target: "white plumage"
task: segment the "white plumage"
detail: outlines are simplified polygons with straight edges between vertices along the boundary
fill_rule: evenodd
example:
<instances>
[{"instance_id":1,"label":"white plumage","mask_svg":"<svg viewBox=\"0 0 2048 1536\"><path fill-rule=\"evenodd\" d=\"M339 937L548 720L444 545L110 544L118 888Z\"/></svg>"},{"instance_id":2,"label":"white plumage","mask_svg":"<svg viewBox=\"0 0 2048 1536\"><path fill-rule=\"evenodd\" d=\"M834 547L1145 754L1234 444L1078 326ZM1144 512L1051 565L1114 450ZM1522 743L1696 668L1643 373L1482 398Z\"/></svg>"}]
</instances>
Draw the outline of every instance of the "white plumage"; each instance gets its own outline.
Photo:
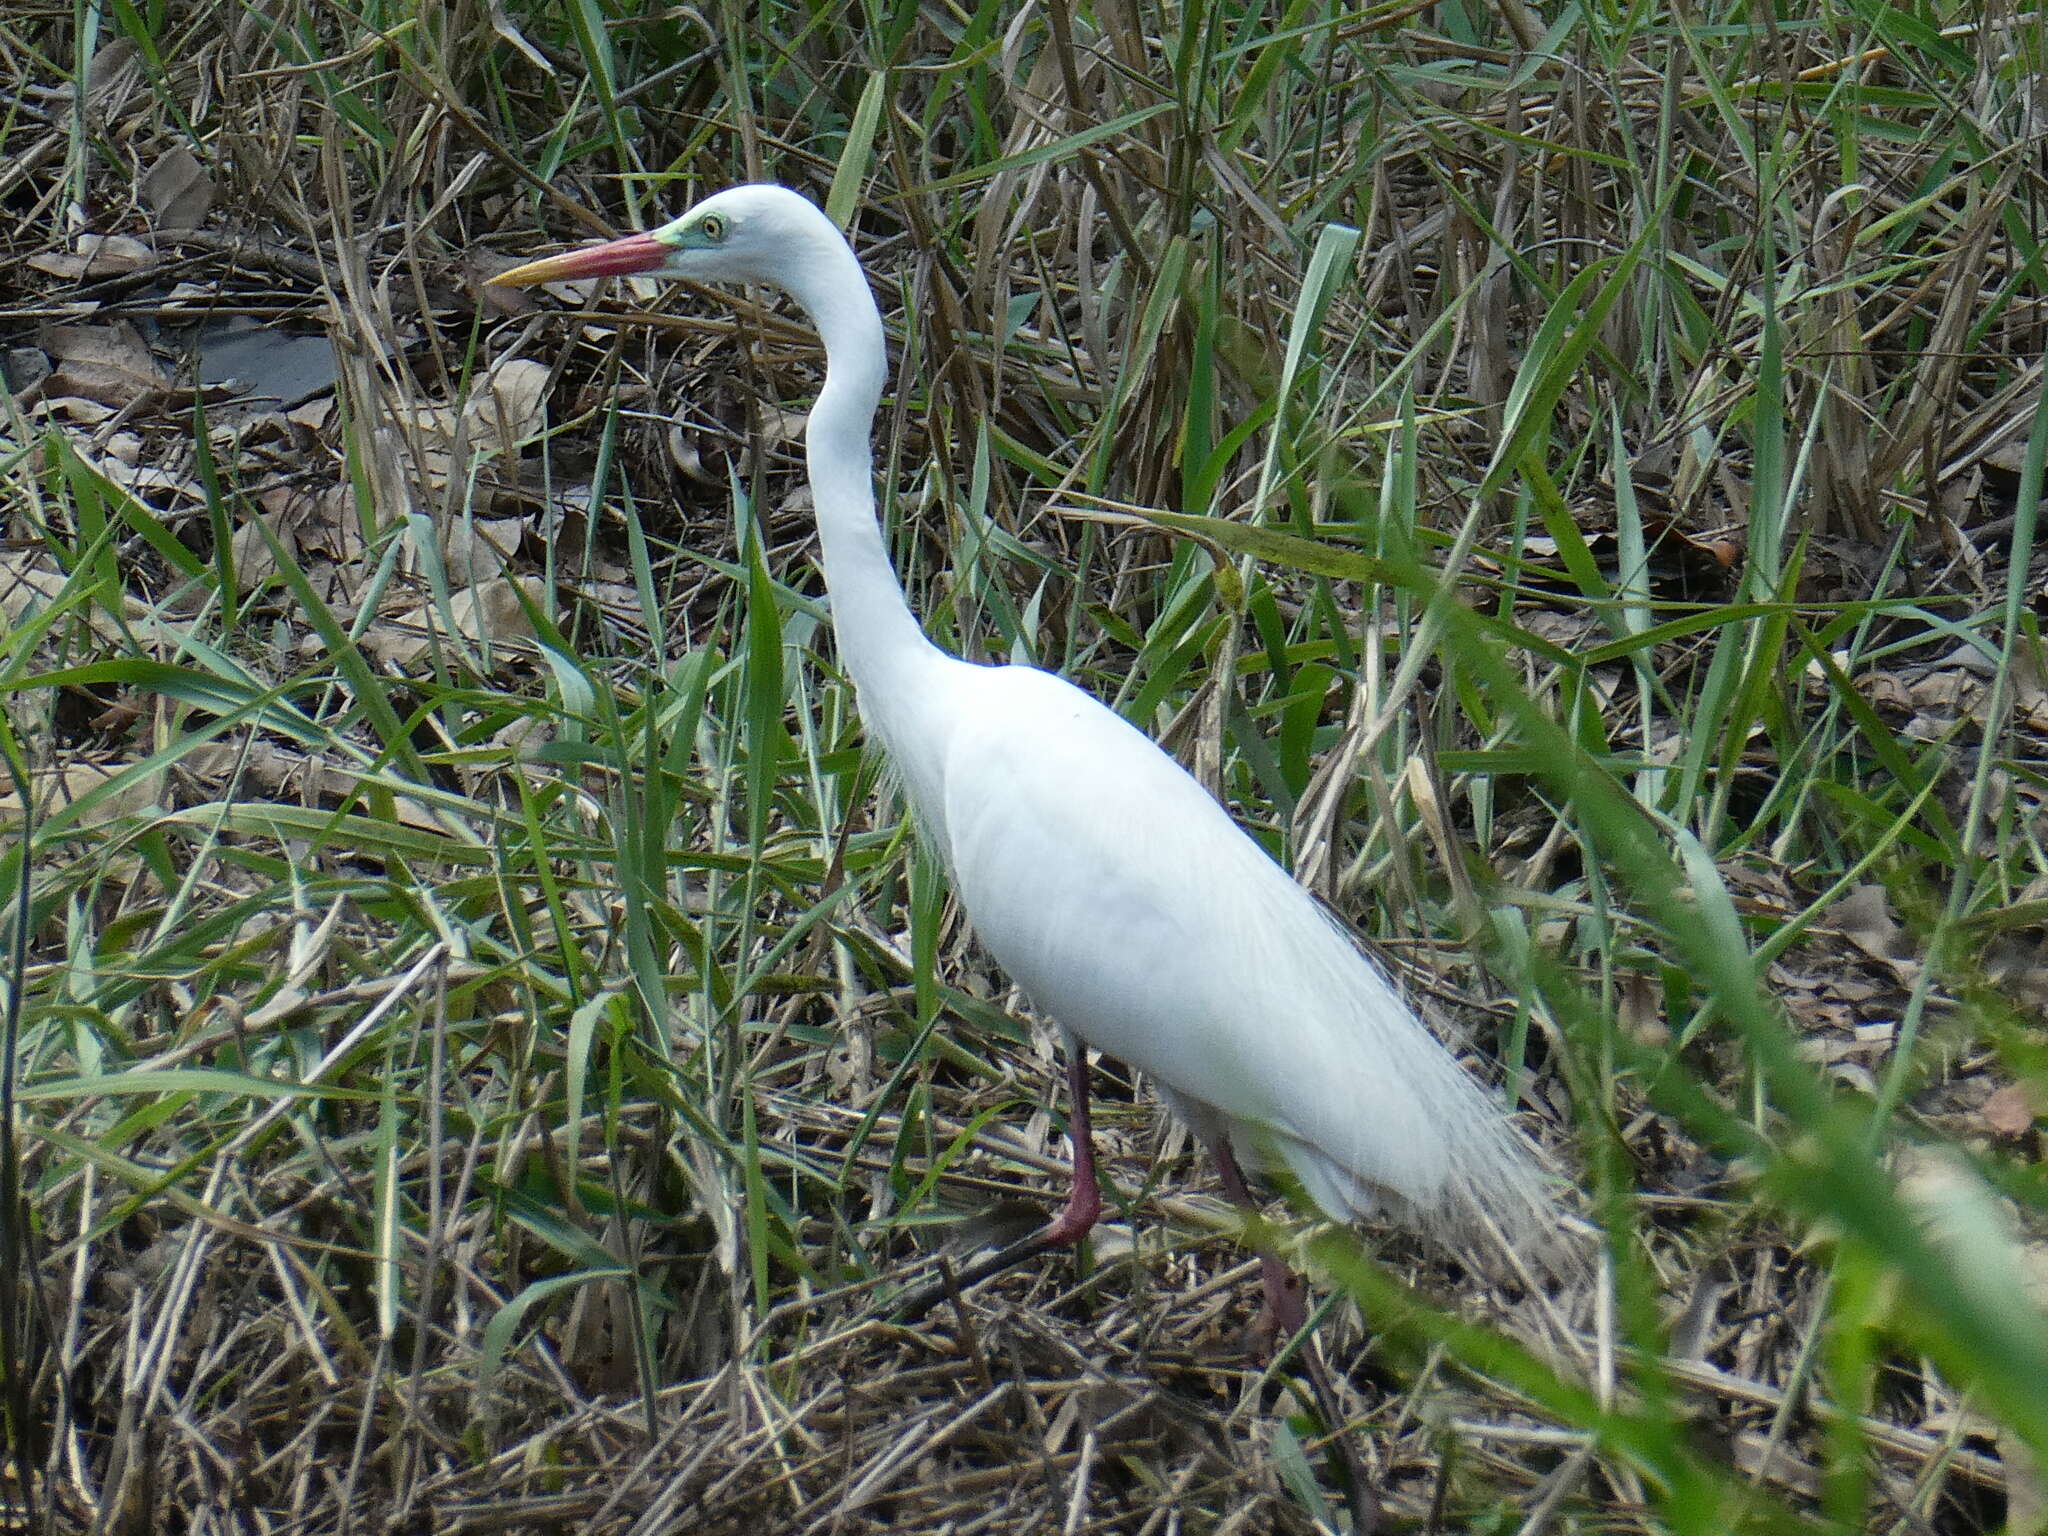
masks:
<instances>
[{"instance_id":1,"label":"white plumage","mask_svg":"<svg viewBox=\"0 0 2048 1536\"><path fill-rule=\"evenodd\" d=\"M1491 1226L1513 1241L1545 1239L1555 1219L1543 1172L1525 1140L1323 910L1184 771L1126 721L1068 682L1033 668L973 665L942 653L924 637L895 579L875 516L869 438L886 368L880 318L852 250L819 209L786 188L747 185L711 196L659 231L526 265L498 280L522 284L633 271L783 289L814 319L828 352L828 378L811 416L806 443L835 631L866 722L894 763L982 944L1036 1005L1079 1039L1141 1070L1229 1168L1230 1150L1259 1165L1281 1164L1325 1213L1343 1220L1383 1209L1413 1224L1458 1233ZM1093 1219L1092 1188L1075 1196L1057 1240L1070 1240ZM1077 1169L1087 1173L1085 1102L1076 1106Z\"/></svg>"},{"instance_id":2,"label":"white plumage","mask_svg":"<svg viewBox=\"0 0 2048 1536\"><path fill-rule=\"evenodd\" d=\"M1547 1210L1540 1176L1509 1123L1311 897L1253 842L1203 789L1130 724L1067 682L1030 668L969 668L951 660L933 686L948 702L937 838L961 901L985 947L1040 1009L1090 1045L1142 1071L1206 1142L1223 1133L1242 1156L1265 1165L1276 1155L1321 1210L1337 1218L1370 1215L1390 1192L1404 1218L1462 1228L1482 1212L1510 1232L1522 1233Z\"/></svg>"}]
</instances>

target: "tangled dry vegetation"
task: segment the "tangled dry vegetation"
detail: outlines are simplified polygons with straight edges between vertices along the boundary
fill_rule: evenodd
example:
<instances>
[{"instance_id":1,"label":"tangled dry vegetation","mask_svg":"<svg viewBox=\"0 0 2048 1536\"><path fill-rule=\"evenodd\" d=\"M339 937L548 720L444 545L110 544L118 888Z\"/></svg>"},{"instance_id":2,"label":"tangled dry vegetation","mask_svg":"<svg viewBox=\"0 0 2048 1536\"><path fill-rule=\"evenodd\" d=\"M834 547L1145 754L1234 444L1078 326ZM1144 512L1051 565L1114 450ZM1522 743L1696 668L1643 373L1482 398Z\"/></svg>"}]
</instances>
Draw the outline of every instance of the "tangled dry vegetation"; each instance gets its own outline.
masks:
<instances>
[{"instance_id":1,"label":"tangled dry vegetation","mask_svg":"<svg viewBox=\"0 0 2048 1536\"><path fill-rule=\"evenodd\" d=\"M985 967L865 752L823 623L796 450L818 355L790 315L736 296L492 293L481 279L546 243L610 232L735 178L787 180L849 217L884 302L899 367L879 459L912 601L955 650L1059 667L1159 735L1513 1078L1523 1111L1615 1238L1608 1280L1538 1296L1392 1238L1361 1271L1341 1243L1316 1250L1350 1435L1396 1522L1431 1531L2036 1530L2026 1324L1995 1348L1973 1322L2043 1283L2033 1242L2044 899L2039 807L2048 712L2033 545L2043 344L2042 18L2008 8L1539 12L1528 7L900 6L861 25L823 9L186 3L75 8L24 0L0 15L0 340L11 402L0 442L16 1136L0 1297L15 1510L46 1531L1301 1531L1344 1521L1324 1424L1294 1376L1245 1353L1257 1271L1188 1146L1110 1062L1097 1075L1118 1214L1083 1264L1046 1263L899 1324L890 1298L992 1232L1038 1219L1063 1165L1050 1031ZM1618 804L1690 863L1658 907ZM1913 1227L1840 1175L1878 1143ZM1478 623L1422 619L1439 585ZM1759 976L1767 1022L1729 988Z\"/></svg>"}]
</instances>

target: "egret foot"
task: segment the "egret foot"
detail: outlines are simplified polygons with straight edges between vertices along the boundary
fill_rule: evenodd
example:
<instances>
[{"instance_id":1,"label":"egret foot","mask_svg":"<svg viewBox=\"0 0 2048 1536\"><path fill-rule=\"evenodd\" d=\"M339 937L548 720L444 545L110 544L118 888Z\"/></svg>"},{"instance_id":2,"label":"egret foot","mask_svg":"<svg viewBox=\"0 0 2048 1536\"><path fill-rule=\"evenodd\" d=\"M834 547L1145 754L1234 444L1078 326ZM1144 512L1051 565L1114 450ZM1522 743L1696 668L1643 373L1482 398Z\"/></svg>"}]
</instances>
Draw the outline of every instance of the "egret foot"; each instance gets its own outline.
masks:
<instances>
[{"instance_id":1,"label":"egret foot","mask_svg":"<svg viewBox=\"0 0 2048 1536\"><path fill-rule=\"evenodd\" d=\"M1261 1256L1263 1302L1260 1311L1247 1330L1247 1338L1256 1357L1269 1359L1277 1342L1292 1339L1306 1326L1306 1281L1272 1256Z\"/></svg>"},{"instance_id":2,"label":"egret foot","mask_svg":"<svg viewBox=\"0 0 2048 1536\"><path fill-rule=\"evenodd\" d=\"M992 1253L957 1273L945 1269L939 1281L914 1292L898 1304L892 1316L899 1322L912 1322L940 1302L1046 1253L1078 1243L1098 1223L1103 1207L1096 1175L1088 1092L1085 1050L1075 1041L1068 1058L1069 1132L1074 1149L1069 1197L1057 1216L1043 1229Z\"/></svg>"}]
</instances>

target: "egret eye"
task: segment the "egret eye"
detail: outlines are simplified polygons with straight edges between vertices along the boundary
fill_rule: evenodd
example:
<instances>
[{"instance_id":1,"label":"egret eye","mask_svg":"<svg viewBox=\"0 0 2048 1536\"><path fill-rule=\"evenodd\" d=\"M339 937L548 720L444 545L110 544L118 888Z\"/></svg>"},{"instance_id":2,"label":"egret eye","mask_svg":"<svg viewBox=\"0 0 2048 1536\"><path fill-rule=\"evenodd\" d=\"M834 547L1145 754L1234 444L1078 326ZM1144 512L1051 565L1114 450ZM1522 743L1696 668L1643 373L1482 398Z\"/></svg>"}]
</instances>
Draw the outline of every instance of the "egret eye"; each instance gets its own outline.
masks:
<instances>
[{"instance_id":1,"label":"egret eye","mask_svg":"<svg viewBox=\"0 0 2048 1536\"><path fill-rule=\"evenodd\" d=\"M704 216L699 223L699 229L705 239L714 243L722 241L726 234L726 223L722 216L712 213Z\"/></svg>"}]
</instances>

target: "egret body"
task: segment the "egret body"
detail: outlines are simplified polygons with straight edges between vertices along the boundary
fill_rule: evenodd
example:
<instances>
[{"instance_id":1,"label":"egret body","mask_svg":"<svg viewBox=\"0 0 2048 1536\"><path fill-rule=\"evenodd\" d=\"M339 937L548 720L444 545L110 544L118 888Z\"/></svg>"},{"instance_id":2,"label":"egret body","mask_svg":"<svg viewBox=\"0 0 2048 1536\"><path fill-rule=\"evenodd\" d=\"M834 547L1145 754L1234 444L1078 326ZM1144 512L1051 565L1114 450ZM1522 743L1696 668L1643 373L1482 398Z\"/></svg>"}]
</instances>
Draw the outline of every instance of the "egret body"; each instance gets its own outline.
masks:
<instances>
[{"instance_id":1,"label":"egret body","mask_svg":"<svg viewBox=\"0 0 2048 1536\"><path fill-rule=\"evenodd\" d=\"M519 266L494 281L515 285L633 273L774 287L789 295L815 323L827 354L827 377L808 421L807 456L832 623L865 723L889 756L982 944L1035 1005L1077 1039L1141 1070L1213 1153L1232 1198L1249 1200L1236 1160L1289 1173L1322 1212L1341 1221L1381 1212L1448 1236L1489 1229L1512 1241L1545 1238L1555 1220L1543 1170L1523 1136L1313 898L1262 850L1189 775L1127 721L1069 682L1030 666L969 664L927 640L892 569L874 506L870 435L886 372L881 319L853 250L820 209L784 187L753 184L714 194L659 230ZM1034 1245L1076 1241L1098 1217L1082 1046L1069 1039L1075 1183L1066 1206ZM1268 1303L1298 1320L1275 1273L1267 1266Z\"/></svg>"}]
</instances>

